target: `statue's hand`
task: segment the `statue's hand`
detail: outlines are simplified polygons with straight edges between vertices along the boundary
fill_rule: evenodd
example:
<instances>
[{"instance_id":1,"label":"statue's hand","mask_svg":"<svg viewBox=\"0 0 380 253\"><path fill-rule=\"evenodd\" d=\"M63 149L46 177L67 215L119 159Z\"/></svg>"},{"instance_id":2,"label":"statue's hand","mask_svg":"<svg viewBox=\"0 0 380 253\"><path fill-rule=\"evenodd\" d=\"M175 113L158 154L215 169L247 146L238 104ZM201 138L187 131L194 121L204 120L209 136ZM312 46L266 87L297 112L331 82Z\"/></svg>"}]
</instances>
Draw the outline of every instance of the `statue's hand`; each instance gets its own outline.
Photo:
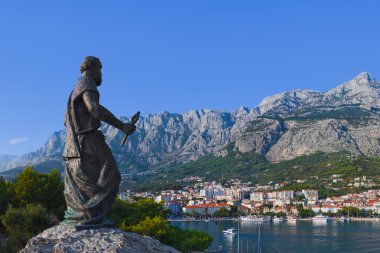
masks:
<instances>
[{"instance_id":1,"label":"statue's hand","mask_svg":"<svg viewBox=\"0 0 380 253\"><path fill-rule=\"evenodd\" d=\"M125 125L124 123L124 127L122 131L126 134L129 135L133 133L136 129L136 126L135 125L130 123L126 123Z\"/></svg>"}]
</instances>

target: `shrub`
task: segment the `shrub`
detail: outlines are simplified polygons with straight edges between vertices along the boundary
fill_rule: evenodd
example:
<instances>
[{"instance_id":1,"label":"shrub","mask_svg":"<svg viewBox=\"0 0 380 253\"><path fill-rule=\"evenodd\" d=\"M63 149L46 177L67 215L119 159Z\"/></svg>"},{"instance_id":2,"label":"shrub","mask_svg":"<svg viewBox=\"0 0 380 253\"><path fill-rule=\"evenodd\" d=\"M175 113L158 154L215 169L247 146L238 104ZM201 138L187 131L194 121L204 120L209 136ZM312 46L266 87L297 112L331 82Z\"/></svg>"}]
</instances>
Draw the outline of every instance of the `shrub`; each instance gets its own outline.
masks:
<instances>
[{"instance_id":1,"label":"shrub","mask_svg":"<svg viewBox=\"0 0 380 253\"><path fill-rule=\"evenodd\" d=\"M6 212L2 217L1 215L1 221L5 228L8 235L9 235L8 248L12 251L16 251L24 247L28 240L32 237L36 235L52 225L51 220L46 209L40 204L27 204L25 208L17 208L9 207Z\"/></svg>"},{"instance_id":2,"label":"shrub","mask_svg":"<svg viewBox=\"0 0 380 253\"><path fill-rule=\"evenodd\" d=\"M202 251L208 247L212 243L212 238L208 233L201 231L193 231L183 230L170 224L165 217L170 213L161 205L163 204L156 203L151 199L140 199L135 202L122 201L118 199L115 202L109 215L110 219L117 223L122 230L138 233L144 235L153 237L168 245L169 245L183 252L189 252L197 250Z\"/></svg>"}]
</instances>

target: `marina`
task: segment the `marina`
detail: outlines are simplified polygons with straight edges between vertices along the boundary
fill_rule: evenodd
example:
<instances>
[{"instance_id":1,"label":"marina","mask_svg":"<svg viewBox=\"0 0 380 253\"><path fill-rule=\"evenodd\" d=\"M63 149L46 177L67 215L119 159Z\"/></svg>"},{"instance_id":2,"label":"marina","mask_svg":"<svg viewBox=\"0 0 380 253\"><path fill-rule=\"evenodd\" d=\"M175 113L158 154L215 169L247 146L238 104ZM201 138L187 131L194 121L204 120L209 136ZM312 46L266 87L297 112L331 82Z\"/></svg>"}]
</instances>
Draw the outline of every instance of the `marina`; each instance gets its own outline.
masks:
<instances>
[{"instance_id":1,"label":"marina","mask_svg":"<svg viewBox=\"0 0 380 253\"><path fill-rule=\"evenodd\" d=\"M267 253L319 253L330 252L339 253L362 252L380 252L380 242L379 238L380 230L380 222L375 219L364 221L341 222L339 217L328 222L313 222L312 219L301 219L296 222L277 222L246 222L235 220L216 220L208 222L201 221L183 222L172 222L172 224L185 229L194 229L206 231L212 235L214 239L212 244L208 249L209 252L243 253L247 252L254 253L258 252ZM230 228L236 228L236 236L224 235L223 231Z\"/></svg>"}]
</instances>

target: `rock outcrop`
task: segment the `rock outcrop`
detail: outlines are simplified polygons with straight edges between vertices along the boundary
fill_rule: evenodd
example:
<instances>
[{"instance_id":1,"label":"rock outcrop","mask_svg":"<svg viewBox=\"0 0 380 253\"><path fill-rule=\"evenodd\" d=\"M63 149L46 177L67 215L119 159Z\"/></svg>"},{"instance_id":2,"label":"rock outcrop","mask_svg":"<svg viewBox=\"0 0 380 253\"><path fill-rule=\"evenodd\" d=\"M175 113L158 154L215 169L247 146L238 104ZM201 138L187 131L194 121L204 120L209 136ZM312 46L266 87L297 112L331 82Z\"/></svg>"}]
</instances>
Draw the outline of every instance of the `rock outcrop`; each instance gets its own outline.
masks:
<instances>
[{"instance_id":1,"label":"rock outcrop","mask_svg":"<svg viewBox=\"0 0 380 253\"><path fill-rule=\"evenodd\" d=\"M18 156L4 155L0 155L0 171L5 170L6 170L11 161L15 160L17 157Z\"/></svg>"},{"instance_id":2,"label":"rock outcrop","mask_svg":"<svg viewBox=\"0 0 380 253\"><path fill-rule=\"evenodd\" d=\"M123 136L121 132L110 126L104 124L101 128L110 146L122 173L137 173L173 163L184 163L196 160L207 154L221 155L225 154L224 148L228 145L233 145L235 149L245 152L253 151L271 161L279 161L293 158L301 155L314 153L318 151L327 152L333 152L345 150L357 155L376 156L380 155L380 135L378 130L380 123L380 84L370 74L363 72L353 79L325 93L307 90L298 90L281 93L265 98L254 110L243 107L231 113L205 109L192 111L182 114L163 112L142 117L138 123L136 132L130 137L124 147L119 146ZM5 165L8 169L15 167L38 164L51 160L60 161L65 139L65 132L61 131L53 134L44 147L37 151L12 160ZM127 117L122 120L128 121Z\"/></svg>"},{"instance_id":3,"label":"rock outcrop","mask_svg":"<svg viewBox=\"0 0 380 253\"><path fill-rule=\"evenodd\" d=\"M139 235L138 234L125 232L119 229L104 228L100 229L76 231L75 229L60 225L48 229L29 240L25 248L20 251L22 253L30 253L34 252L47 253L68 253L81 252L132 253L142 252L147 253L178 253L180 252L171 247L160 243L159 241L152 238Z\"/></svg>"}]
</instances>

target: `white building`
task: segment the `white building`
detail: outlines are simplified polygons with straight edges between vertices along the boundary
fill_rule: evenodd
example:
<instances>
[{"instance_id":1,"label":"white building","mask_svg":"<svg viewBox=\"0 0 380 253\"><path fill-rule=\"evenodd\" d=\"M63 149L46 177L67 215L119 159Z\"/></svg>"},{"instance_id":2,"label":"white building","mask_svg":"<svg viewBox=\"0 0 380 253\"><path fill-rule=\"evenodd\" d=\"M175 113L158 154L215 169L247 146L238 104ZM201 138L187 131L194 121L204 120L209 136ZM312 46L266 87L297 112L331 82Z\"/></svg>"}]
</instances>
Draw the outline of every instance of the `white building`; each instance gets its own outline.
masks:
<instances>
[{"instance_id":1,"label":"white building","mask_svg":"<svg viewBox=\"0 0 380 253\"><path fill-rule=\"evenodd\" d=\"M228 210L230 210L230 205L229 205L226 203L212 203L208 204L190 205L183 207L183 213L192 214L198 213L202 215L208 213L206 214L212 215L221 208L224 207Z\"/></svg>"},{"instance_id":2,"label":"white building","mask_svg":"<svg viewBox=\"0 0 380 253\"><path fill-rule=\"evenodd\" d=\"M263 192L252 192L250 195L250 200L256 202L261 202L265 200L266 198L266 194Z\"/></svg>"}]
</instances>

